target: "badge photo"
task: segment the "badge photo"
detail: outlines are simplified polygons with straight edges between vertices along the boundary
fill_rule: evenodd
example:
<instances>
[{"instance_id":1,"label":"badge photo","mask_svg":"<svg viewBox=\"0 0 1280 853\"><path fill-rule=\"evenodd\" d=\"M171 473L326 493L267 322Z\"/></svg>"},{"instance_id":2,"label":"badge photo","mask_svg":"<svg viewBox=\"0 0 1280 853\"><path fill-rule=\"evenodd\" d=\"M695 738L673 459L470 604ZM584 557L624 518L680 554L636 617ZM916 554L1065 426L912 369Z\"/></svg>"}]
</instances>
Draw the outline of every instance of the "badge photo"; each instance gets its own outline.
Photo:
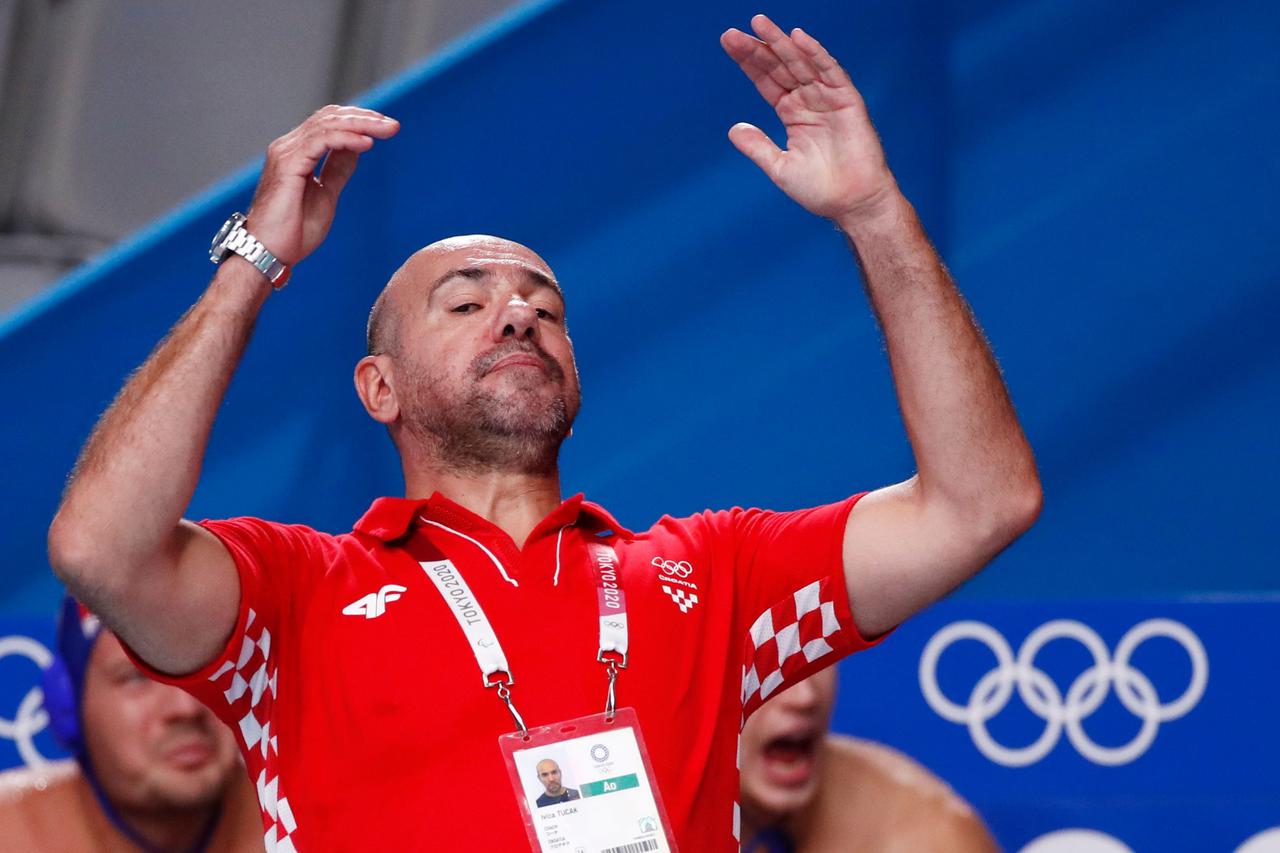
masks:
<instances>
[{"instance_id":1,"label":"badge photo","mask_svg":"<svg viewBox=\"0 0 1280 853\"><path fill-rule=\"evenodd\" d=\"M499 743L533 850L539 851L589 850L595 853L663 853L677 849L633 708L621 708L611 719L604 714L593 715L499 737Z\"/></svg>"}]
</instances>

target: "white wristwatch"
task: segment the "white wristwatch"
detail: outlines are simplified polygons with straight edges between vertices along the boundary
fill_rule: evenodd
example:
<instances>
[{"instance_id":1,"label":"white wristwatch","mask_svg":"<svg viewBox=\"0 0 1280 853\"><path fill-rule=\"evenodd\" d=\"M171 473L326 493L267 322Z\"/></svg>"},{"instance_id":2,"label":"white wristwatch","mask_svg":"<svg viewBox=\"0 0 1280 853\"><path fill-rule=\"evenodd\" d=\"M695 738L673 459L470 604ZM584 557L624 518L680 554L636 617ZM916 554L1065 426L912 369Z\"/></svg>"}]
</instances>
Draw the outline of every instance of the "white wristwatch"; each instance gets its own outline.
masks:
<instances>
[{"instance_id":1,"label":"white wristwatch","mask_svg":"<svg viewBox=\"0 0 1280 853\"><path fill-rule=\"evenodd\" d=\"M244 228L246 217L237 211L229 217L216 234L210 247L210 260L215 264L221 263L232 251L247 260L264 275L276 290L285 286L291 271L290 267L279 260L259 241Z\"/></svg>"}]
</instances>

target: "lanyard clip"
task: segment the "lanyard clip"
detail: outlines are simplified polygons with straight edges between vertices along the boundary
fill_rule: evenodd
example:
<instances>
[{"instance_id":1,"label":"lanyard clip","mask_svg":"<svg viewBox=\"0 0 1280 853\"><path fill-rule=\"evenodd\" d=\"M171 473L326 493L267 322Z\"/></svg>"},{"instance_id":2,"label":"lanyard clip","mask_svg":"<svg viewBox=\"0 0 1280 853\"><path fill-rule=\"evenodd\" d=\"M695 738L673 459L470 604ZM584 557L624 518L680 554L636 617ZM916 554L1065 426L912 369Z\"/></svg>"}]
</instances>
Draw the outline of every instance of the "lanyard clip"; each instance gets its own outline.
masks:
<instances>
[{"instance_id":1,"label":"lanyard clip","mask_svg":"<svg viewBox=\"0 0 1280 853\"><path fill-rule=\"evenodd\" d=\"M497 695L504 701L522 737L528 737L528 729L522 717L516 708L512 699L509 685L514 684L514 679L509 672L499 671L483 674L484 687L489 688L496 688Z\"/></svg>"},{"instance_id":2,"label":"lanyard clip","mask_svg":"<svg viewBox=\"0 0 1280 853\"><path fill-rule=\"evenodd\" d=\"M613 650L607 651L602 649L598 651L597 661L607 666L608 685L605 710L606 721L611 723L615 716L616 700L616 683L619 669L627 669L627 654Z\"/></svg>"},{"instance_id":3,"label":"lanyard clip","mask_svg":"<svg viewBox=\"0 0 1280 853\"><path fill-rule=\"evenodd\" d=\"M600 649L597 655L597 661L608 666L623 669L627 669L627 654L623 652Z\"/></svg>"}]
</instances>

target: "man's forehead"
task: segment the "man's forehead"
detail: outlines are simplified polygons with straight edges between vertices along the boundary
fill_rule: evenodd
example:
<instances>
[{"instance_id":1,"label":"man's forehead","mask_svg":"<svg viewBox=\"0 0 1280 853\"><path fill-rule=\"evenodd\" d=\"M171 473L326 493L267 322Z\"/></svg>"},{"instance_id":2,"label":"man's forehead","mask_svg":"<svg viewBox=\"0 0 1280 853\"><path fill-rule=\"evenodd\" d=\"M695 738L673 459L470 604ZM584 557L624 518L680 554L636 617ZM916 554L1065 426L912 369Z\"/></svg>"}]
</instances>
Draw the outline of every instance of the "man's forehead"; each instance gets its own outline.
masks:
<instances>
[{"instance_id":1,"label":"man's forehead","mask_svg":"<svg viewBox=\"0 0 1280 853\"><path fill-rule=\"evenodd\" d=\"M409 260L417 269L418 274L429 276L443 274L457 267L495 267L508 266L523 267L554 278L549 266L534 250L513 241L487 235L471 235L444 239L421 249Z\"/></svg>"}]
</instances>

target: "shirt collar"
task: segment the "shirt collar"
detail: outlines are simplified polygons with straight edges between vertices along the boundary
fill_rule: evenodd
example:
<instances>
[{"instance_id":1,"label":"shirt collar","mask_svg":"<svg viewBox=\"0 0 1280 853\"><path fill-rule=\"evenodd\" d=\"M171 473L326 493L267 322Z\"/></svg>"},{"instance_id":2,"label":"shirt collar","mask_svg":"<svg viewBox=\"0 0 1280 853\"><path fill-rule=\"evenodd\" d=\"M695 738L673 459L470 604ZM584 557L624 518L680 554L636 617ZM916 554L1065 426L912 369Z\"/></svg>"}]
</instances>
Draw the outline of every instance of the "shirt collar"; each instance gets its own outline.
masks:
<instances>
[{"instance_id":1,"label":"shirt collar","mask_svg":"<svg viewBox=\"0 0 1280 853\"><path fill-rule=\"evenodd\" d=\"M436 491L429 499L414 499L387 497L377 498L352 529L385 542L392 542L405 536L413 526L414 521L420 514L437 521L443 516L452 519L469 518L480 524L486 524L485 520ZM634 533L619 523L608 511L598 504L585 500L581 492L564 501L537 526L541 528L571 526L581 523L598 531L610 530L625 539L634 539Z\"/></svg>"}]
</instances>

